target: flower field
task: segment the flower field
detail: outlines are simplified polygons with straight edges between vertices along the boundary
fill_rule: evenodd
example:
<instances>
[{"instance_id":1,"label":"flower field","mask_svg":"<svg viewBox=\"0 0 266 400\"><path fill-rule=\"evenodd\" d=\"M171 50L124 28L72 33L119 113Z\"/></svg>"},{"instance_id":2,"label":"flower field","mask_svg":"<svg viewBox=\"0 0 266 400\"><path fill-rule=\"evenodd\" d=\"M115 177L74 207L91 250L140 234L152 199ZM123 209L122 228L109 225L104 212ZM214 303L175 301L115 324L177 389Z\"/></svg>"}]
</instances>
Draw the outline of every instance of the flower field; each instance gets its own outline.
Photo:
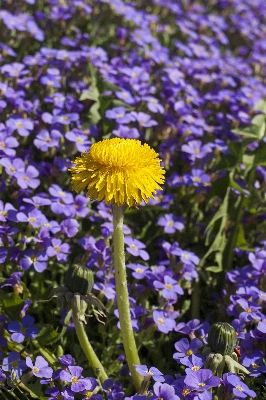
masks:
<instances>
[{"instance_id":1,"label":"flower field","mask_svg":"<svg viewBox=\"0 0 266 400\"><path fill-rule=\"evenodd\" d=\"M87 400L203 400L266 399L266 116L266 1L262 0L1 0L0 5L0 369L0 400Z\"/></svg>"}]
</instances>

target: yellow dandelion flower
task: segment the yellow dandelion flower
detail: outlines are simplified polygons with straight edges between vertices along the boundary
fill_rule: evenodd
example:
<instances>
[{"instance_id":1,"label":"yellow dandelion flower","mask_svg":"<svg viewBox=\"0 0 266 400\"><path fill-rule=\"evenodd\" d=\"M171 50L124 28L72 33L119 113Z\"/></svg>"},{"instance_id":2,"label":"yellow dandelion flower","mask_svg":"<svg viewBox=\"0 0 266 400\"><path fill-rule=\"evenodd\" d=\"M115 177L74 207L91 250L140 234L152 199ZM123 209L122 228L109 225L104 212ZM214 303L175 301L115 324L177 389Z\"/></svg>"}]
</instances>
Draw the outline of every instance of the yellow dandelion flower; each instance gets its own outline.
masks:
<instances>
[{"instance_id":1,"label":"yellow dandelion flower","mask_svg":"<svg viewBox=\"0 0 266 400\"><path fill-rule=\"evenodd\" d=\"M109 205L114 203L120 206L127 204L131 206L135 203L140 204L143 199L146 203L150 197L154 198L157 189L162 189L160 185L164 183L164 170L160 165L160 160L157 153L146 144L142 145L139 140L114 138L101 141L92 145L89 152L83 153L72 162L76 165L69 169L72 175L71 183L75 191L80 192L87 189L87 195L92 200L104 200Z\"/></svg>"}]
</instances>

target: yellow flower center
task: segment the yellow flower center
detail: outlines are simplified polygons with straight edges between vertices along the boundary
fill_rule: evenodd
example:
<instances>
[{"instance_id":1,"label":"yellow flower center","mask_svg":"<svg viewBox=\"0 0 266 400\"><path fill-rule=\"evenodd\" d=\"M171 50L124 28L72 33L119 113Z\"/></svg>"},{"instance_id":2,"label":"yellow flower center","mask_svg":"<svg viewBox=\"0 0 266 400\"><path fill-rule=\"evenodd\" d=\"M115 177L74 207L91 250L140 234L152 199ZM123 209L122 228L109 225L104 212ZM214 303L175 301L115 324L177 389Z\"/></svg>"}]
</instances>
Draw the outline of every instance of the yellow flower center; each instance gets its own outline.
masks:
<instances>
[{"instance_id":1,"label":"yellow flower center","mask_svg":"<svg viewBox=\"0 0 266 400\"><path fill-rule=\"evenodd\" d=\"M94 393L89 391L85 391L84 395L85 393L85 398L88 399L90 399L93 395Z\"/></svg>"},{"instance_id":2,"label":"yellow flower center","mask_svg":"<svg viewBox=\"0 0 266 400\"><path fill-rule=\"evenodd\" d=\"M5 148L6 146L7 145L3 142L0 142L0 147Z\"/></svg>"},{"instance_id":3,"label":"yellow flower center","mask_svg":"<svg viewBox=\"0 0 266 400\"><path fill-rule=\"evenodd\" d=\"M137 267L136 272L141 273L143 273L144 270L142 268L138 268Z\"/></svg>"},{"instance_id":4,"label":"yellow flower center","mask_svg":"<svg viewBox=\"0 0 266 400\"><path fill-rule=\"evenodd\" d=\"M193 354L192 350L190 349L186 351L186 356L189 356Z\"/></svg>"},{"instance_id":5,"label":"yellow flower center","mask_svg":"<svg viewBox=\"0 0 266 400\"><path fill-rule=\"evenodd\" d=\"M34 223L35 221L36 223L36 218L34 217L29 217L29 221Z\"/></svg>"},{"instance_id":6,"label":"yellow flower center","mask_svg":"<svg viewBox=\"0 0 266 400\"><path fill-rule=\"evenodd\" d=\"M172 290L170 289L172 289L172 285L170 284L165 284L165 288L168 289Z\"/></svg>"},{"instance_id":7,"label":"yellow flower center","mask_svg":"<svg viewBox=\"0 0 266 400\"><path fill-rule=\"evenodd\" d=\"M157 322L162 325L163 325L164 321L163 323L164 319L162 318L158 318Z\"/></svg>"},{"instance_id":8,"label":"yellow flower center","mask_svg":"<svg viewBox=\"0 0 266 400\"><path fill-rule=\"evenodd\" d=\"M193 366L191 369L194 371L197 371L201 368L197 366Z\"/></svg>"},{"instance_id":9,"label":"yellow flower center","mask_svg":"<svg viewBox=\"0 0 266 400\"><path fill-rule=\"evenodd\" d=\"M35 366L32 368L33 372L38 373L39 372L39 368L38 368Z\"/></svg>"},{"instance_id":10,"label":"yellow flower center","mask_svg":"<svg viewBox=\"0 0 266 400\"><path fill-rule=\"evenodd\" d=\"M78 377L77 376L73 376L71 379L72 383L78 383L79 381Z\"/></svg>"},{"instance_id":11,"label":"yellow flower center","mask_svg":"<svg viewBox=\"0 0 266 400\"><path fill-rule=\"evenodd\" d=\"M243 388L241 386L237 385L236 388L237 389L242 392L243 390Z\"/></svg>"},{"instance_id":12,"label":"yellow flower center","mask_svg":"<svg viewBox=\"0 0 266 400\"><path fill-rule=\"evenodd\" d=\"M194 177L191 179L195 182L199 182L197 183L201 182L200 178L198 177Z\"/></svg>"},{"instance_id":13,"label":"yellow flower center","mask_svg":"<svg viewBox=\"0 0 266 400\"><path fill-rule=\"evenodd\" d=\"M199 388L200 387L203 387L207 385L203 382L202 382L198 383Z\"/></svg>"},{"instance_id":14,"label":"yellow flower center","mask_svg":"<svg viewBox=\"0 0 266 400\"><path fill-rule=\"evenodd\" d=\"M54 248L57 253L61 252L60 251L60 247L59 246L55 246Z\"/></svg>"},{"instance_id":15,"label":"yellow flower center","mask_svg":"<svg viewBox=\"0 0 266 400\"><path fill-rule=\"evenodd\" d=\"M142 145L139 140L131 139L126 139L114 138L101 141L92 145L89 152L82 153L80 157L76 158L73 163L76 165L69 169L72 175L72 183L74 190L80 193L87 188L87 195L92 200L104 201L109 205L114 203L120 206L126 204L132 207L135 203L140 204L143 200L147 203L150 197L154 198L156 191L162 189L160 185L164 183L164 177L165 171L160 165L160 160L157 153L146 144Z\"/></svg>"}]
</instances>

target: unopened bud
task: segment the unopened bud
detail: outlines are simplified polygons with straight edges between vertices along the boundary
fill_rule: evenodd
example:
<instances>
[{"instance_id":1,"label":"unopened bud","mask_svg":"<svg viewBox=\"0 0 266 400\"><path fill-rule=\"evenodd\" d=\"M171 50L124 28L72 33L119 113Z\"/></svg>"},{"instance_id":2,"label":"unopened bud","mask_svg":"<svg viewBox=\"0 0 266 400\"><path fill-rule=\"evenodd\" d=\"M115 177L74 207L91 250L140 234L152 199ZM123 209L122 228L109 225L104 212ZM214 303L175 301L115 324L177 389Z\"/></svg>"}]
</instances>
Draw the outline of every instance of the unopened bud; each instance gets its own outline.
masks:
<instances>
[{"instance_id":1,"label":"unopened bud","mask_svg":"<svg viewBox=\"0 0 266 400\"><path fill-rule=\"evenodd\" d=\"M222 355L231 355L233 352L236 345L236 341L237 337L235 329L228 323L220 322L213 324L209 330L208 335L208 344L211 348L214 353L218 353Z\"/></svg>"},{"instance_id":2,"label":"unopened bud","mask_svg":"<svg viewBox=\"0 0 266 400\"><path fill-rule=\"evenodd\" d=\"M65 286L73 293L80 293L81 295L85 295L91 292L92 287L94 283L94 281L93 272L89 269L80 265L73 265L75 266L70 266L65 275Z\"/></svg>"}]
</instances>

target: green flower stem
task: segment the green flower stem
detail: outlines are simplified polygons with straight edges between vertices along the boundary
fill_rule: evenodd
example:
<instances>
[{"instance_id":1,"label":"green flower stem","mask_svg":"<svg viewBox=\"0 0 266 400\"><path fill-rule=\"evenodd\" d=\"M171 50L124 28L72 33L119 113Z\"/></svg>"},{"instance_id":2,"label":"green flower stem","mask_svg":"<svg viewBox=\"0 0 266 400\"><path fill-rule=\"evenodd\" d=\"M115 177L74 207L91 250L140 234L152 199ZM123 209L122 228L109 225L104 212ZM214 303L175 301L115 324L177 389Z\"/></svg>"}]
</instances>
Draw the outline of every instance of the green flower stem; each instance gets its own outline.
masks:
<instances>
[{"instance_id":1,"label":"green flower stem","mask_svg":"<svg viewBox=\"0 0 266 400\"><path fill-rule=\"evenodd\" d=\"M95 374L100 380L102 382L109 378L108 377L100 361L95 353L93 348L92 347L86 334L83 323L79 320L77 314L76 314L73 309L73 319L77 336L81 347L90 365L93 369Z\"/></svg>"},{"instance_id":2,"label":"green flower stem","mask_svg":"<svg viewBox=\"0 0 266 400\"><path fill-rule=\"evenodd\" d=\"M142 382L142 376L136 372L134 364L140 364L140 362L134 336L133 332L131 319L127 285L126 268L125 261L124 244L123 221L123 211L121 207L114 204L113 211L113 220L114 230L113 235L114 257L116 288L117 300L123 345L127 361L133 380L136 390L139 390Z\"/></svg>"}]
</instances>

